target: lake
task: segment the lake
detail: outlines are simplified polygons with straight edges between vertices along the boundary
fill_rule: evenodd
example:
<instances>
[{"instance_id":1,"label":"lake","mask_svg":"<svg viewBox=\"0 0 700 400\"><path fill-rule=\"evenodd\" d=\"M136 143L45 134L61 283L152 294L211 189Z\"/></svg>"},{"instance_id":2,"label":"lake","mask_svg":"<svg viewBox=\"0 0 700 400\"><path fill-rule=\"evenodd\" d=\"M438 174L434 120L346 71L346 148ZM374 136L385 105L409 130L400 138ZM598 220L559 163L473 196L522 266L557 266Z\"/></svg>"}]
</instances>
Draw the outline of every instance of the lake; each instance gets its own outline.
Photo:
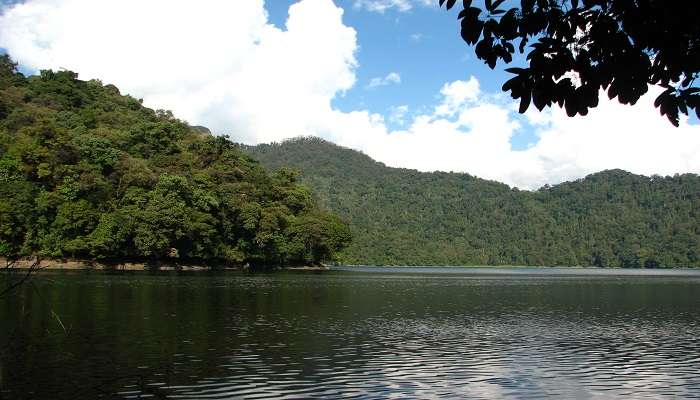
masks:
<instances>
[{"instance_id":1,"label":"lake","mask_svg":"<svg viewBox=\"0 0 700 400\"><path fill-rule=\"evenodd\" d=\"M488 268L391 268L345 267L326 272L109 274L98 272L42 273L10 299L0 300L0 398L170 398L197 399L300 397L351 398L405 397L410 398L539 398L700 397L700 271L682 270L502 269Z\"/></svg>"}]
</instances>

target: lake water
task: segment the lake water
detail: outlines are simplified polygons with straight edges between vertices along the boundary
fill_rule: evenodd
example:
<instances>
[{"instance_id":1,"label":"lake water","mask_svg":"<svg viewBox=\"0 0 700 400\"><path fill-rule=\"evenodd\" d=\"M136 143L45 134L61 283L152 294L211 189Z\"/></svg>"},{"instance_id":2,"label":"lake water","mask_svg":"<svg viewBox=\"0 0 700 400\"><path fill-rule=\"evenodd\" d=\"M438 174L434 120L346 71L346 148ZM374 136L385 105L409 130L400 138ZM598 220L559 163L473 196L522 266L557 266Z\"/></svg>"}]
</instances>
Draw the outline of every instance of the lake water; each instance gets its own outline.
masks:
<instances>
[{"instance_id":1,"label":"lake water","mask_svg":"<svg viewBox=\"0 0 700 400\"><path fill-rule=\"evenodd\" d=\"M51 273L39 275L16 296L0 301L0 398L179 398L194 399L291 397L360 398L404 397L409 398L539 398L700 397L700 271L669 270L659 271L563 269L347 268L322 273L292 272L261 274L226 273L158 274Z\"/></svg>"}]
</instances>

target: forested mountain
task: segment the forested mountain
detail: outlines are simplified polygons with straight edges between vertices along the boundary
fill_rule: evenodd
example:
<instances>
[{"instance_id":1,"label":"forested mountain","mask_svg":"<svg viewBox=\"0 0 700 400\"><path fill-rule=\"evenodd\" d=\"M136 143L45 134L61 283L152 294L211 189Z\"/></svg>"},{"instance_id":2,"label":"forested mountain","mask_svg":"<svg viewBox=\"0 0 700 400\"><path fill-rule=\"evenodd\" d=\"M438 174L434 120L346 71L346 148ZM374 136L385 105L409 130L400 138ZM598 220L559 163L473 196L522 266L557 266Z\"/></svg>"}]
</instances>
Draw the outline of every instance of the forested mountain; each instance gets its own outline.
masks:
<instances>
[{"instance_id":1,"label":"forested mountain","mask_svg":"<svg viewBox=\"0 0 700 400\"><path fill-rule=\"evenodd\" d=\"M420 265L505 264L544 265L592 265L610 267L651 267L700 266L700 179L696 174L648 178L618 170L596 173L584 179L530 192L459 173L427 173L387 167L362 154L316 138L301 138L282 143L252 147L236 145L225 138L212 136L206 128L189 126L166 111L147 109L135 98L121 95L116 87L96 81L80 81L72 71L44 71L38 76L24 77L7 56L0 57L0 256L11 257L34 255L99 259L190 260L231 265L315 263L333 259L350 241L351 232L354 240L339 256L347 263ZM298 183L296 174L285 166L297 168L312 192Z\"/></svg>"},{"instance_id":2,"label":"forested mountain","mask_svg":"<svg viewBox=\"0 0 700 400\"><path fill-rule=\"evenodd\" d=\"M285 169L271 174L226 138L211 136L206 128L189 126L166 111L156 111L143 107L138 99L121 95L116 87L96 81L82 81L71 71L42 71L39 76L26 77L18 72L7 55L0 58L0 256L11 258L22 256L72 257L96 259L189 260L230 265L315 263L332 258L350 239L347 225L337 217L316 207L308 190L297 183L295 174Z\"/></svg>"},{"instance_id":3,"label":"forested mountain","mask_svg":"<svg viewBox=\"0 0 700 400\"><path fill-rule=\"evenodd\" d=\"M618 170L599 172L583 179L529 192L459 173L425 173L407 169L389 168L359 152L341 147L317 138L298 138L281 143L252 146L243 149L272 171L287 165L299 169L303 181L309 185L321 206L336 213L350 222L354 242L343 252L343 260L350 263L367 264L439 265L544 265L620 267L700 267L700 176L689 174L667 177L645 177Z\"/></svg>"}]
</instances>

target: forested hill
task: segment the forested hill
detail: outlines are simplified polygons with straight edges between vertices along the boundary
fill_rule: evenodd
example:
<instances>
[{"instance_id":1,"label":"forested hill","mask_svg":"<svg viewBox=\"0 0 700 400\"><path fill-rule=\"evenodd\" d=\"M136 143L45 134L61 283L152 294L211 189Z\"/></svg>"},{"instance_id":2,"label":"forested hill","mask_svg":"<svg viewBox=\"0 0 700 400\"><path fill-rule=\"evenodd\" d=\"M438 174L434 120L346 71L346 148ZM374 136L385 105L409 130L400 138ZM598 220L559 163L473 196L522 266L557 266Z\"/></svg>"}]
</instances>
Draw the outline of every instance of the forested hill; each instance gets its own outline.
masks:
<instances>
[{"instance_id":1,"label":"forested hill","mask_svg":"<svg viewBox=\"0 0 700 400\"><path fill-rule=\"evenodd\" d=\"M138 99L121 95L116 87L96 81L82 81L71 71L42 71L39 76L26 77L17 72L10 58L3 55L0 59L0 257L31 256L153 261L180 260L229 265L254 264L305 264L329 260L350 240L348 226L335 216L316 207L308 190L296 182L295 174L285 170L271 174L227 139L210 135L206 128L189 126L168 112L144 108Z\"/></svg>"},{"instance_id":2,"label":"forested hill","mask_svg":"<svg viewBox=\"0 0 700 400\"><path fill-rule=\"evenodd\" d=\"M458 173L426 173L405 169L389 168L359 152L338 146L317 138L300 138L281 143L242 148L272 171L284 166L291 166L299 170L321 205L350 222L354 242L343 253L344 261L361 264L443 265L543 265L623 267L700 267L700 176L689 174L671 177L645 177L618 170L600 172L577 181L544 188L534 192L512 189L506 185Z\"/></svg>"}]
</instances>

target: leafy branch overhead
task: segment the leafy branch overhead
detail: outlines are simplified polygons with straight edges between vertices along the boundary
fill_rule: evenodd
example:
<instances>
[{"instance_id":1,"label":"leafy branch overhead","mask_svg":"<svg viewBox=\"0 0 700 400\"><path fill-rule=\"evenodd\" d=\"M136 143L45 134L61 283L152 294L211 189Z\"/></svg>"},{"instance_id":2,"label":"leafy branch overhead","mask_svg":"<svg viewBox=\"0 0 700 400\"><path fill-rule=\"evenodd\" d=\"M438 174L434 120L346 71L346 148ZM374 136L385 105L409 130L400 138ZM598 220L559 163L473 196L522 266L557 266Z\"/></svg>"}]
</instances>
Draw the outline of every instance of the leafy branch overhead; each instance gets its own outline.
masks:
<instances>
[{"instance_id":1,"label":"leafy branch overhead","mask_svg":"<svg viewBox=\"0 0 700 400\"><path fill-rule=\"evenodd\" d=\"M600 89L605 89L610 99L617 98L621 103L634 105L648 90L650 85L658 85L665 89L656 99L655 106L677 127L679 122L679 113L687 114L692 110L700 119L700 88L696 79L700 73L700 24L696 21L700 11L700 1L676 2L657 0L521 0L519 6L507 8L503 6L516 2L501 0L485 0L483 9L472 5L472 0L465 0L457 18L461 21L461 35L466 44L475 45L475 55L493 69L499 60L511 64L516 48L522 54L528 46L527 67L505 69L516 76L505 82L502 89L509 92L514 99L520 99L520 113L525 112L531 103L540 110L555 103L564 108L569 116L586 115L589 109L598 106ZM439 0L440 6L445 5L448 10L455 6L456 0Z\"/></svg>"}]
</instances>

